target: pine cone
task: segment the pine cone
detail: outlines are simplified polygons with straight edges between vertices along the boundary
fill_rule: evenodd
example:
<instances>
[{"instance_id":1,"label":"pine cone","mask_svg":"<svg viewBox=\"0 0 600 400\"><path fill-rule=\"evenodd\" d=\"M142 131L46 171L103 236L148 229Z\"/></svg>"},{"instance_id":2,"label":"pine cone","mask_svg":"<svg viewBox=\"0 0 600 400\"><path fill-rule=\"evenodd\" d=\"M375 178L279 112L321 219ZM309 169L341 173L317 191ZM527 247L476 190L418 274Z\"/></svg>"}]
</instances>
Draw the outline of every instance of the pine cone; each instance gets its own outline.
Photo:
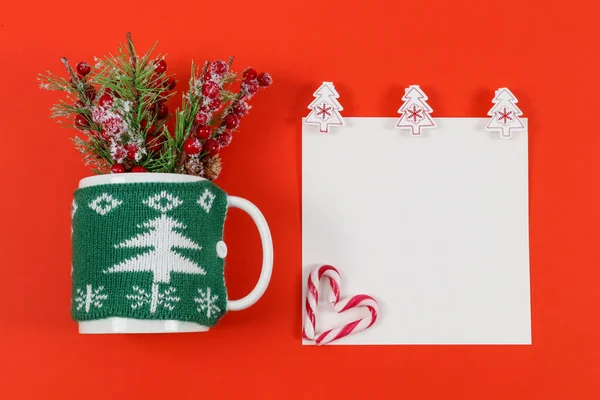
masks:
<instances>
[{"instance_id":1,"label":"pine cone","mask_svg":"<svg viewBox=\"0 0 600 400\"><path fill-rule=\"evenodd\" d=\"M222 169L222 165L220 155L216 155L212 157L207 157L205 158L203 167L204 171L204 175L207 179L212 180L217 179Z\"/></svg>"},{"instance_id":2,"label":"pine cone","mask_svg":"<svg viewBox=\"0 0 600 400\"><path fill-rule=\"evenodd\" d=\"M195 176L204 177L205 173L204 167L202 163L197 156L192 156L187 158L182 167L182 173Z\"/></svg>"}]
</instances>

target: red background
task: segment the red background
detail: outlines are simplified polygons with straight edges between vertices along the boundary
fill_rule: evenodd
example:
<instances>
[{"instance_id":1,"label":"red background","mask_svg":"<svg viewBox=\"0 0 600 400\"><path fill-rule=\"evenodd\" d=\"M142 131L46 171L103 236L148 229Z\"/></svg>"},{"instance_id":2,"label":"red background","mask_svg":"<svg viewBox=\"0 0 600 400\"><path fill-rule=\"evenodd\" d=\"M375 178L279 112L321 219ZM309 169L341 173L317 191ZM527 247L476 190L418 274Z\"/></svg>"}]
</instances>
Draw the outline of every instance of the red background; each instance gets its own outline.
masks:
<instances>
[{"instance_id":1,"label":"red background","mask_svg":"<svg viewBox=\"0 0 600 400\"><path fill-rule=\"evenodd\" d=\"M66 0L59 2L4 2L0 16L0 185L0 369L0 398L13 399L201 398L273 398L334 396L383 398L480 399L532 398L539 399L599 399L600 325L598 315L600 196L597 184L599 133L589 127L597 111L599 25L590 1L371 1L356 6L347 1L194 2L116 1L91 2ZM429 96L435 116L486 116L494 88L509 86L529 120L531 285L533 346L394 346L305 348L300 345L301 193L300 122L314 89L324 80L335 81L346 116L395 116L405 86L419 83ZM262 208L274 236L275 262L272 283L263 299L249 310L229 314L208 334L81 336L70 318L70 200L79 179L89 174L68 139L74 132L62 129L48 118L48 109L60 96L38 89L35 75L48 69L61 73L61 55L75 62L113 51L129 29L141 51L158 39L159 51L168 53L169 71L179 74L179 89L186 86L190 60L223 59L235 54L237 70L249 65L272 73L276 84L253 99L254 108L229 148L223 151L225 170L218 182L228 193L248 198ZM257 278L260 260L258 236L249 218L234 210L225 229L230 250L226 274L231 295L238 298L249 291ZM365 137L364 152L377 152L377 143Z\"/></svg>"}]
</instances>

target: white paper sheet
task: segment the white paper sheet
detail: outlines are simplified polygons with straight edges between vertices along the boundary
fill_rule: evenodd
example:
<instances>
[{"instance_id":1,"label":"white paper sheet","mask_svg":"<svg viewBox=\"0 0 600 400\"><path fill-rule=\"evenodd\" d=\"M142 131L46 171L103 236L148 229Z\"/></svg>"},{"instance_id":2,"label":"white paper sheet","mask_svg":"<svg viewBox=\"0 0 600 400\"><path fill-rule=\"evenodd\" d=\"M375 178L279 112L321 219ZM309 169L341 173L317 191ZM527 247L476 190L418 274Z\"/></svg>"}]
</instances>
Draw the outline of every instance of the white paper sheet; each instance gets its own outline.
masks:
<instances>
[{"instance_id":1,"label":"white paper sheet","mask_svg":"<svg viewBox=\"0 0 600 400\"><path fill-rule=\"evenodd\" d=\"M331 264L340 270L342 277L342 296L361 293L369 294L377 298L381 308L379 321L369 330L348 337L336 343L355 344L531 344L528 219L528 167L527 130L515 133L511 139L501 139L498 134L484 131L489 118L435 118L436 128L424 131L419 138L394 128L397 118L345 118L346 126L327 134L319 133L316 127L303 125L302 231L303 251L303 296L309 269L320 264ZM317 332L350 321L364 310L338 316L320 306Z\"/></svg>"}]
</instances>

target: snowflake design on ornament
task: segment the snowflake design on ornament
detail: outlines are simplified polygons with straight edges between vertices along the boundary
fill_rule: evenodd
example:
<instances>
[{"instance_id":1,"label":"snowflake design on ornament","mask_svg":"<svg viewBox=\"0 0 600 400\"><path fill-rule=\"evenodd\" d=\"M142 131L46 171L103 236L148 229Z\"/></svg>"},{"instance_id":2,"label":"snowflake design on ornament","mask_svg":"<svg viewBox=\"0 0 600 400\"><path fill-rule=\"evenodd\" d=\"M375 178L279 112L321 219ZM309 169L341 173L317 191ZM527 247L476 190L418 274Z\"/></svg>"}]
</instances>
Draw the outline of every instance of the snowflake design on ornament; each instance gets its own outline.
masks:
<instances>
[{"instance_id":1,"label":"snowflake design on ornament","mask_svg":"<svg viewBox=\"0 0 600 400\"><path fill-rule=\"evenodd\" d=\"M332 116L332 115L331 111L333 107L328 105L327 103L324 103L316 107L316 115L320 117L322 120L326 120Z\"/></svg>"},{"instance_id":2,"label":"snowflake design on ornament","mask_svg":"<svg viewBox=\"0 0 600 400\"><path fill-rule=\"evenodd\" d=\"M199 297L194 298L194 302L198 303L197 311L202 314L202 313L206 313L206 317L210 318L221 311L219 307L215 304L218 299L218 295L211 295L211 288L207 287L206 291L199 289L198 290Z\"/></svg>"},{"instance_id":3,"label":"snowflake design on ornament","mask_svg":"<svg viewBox=\"0 0 600 400\"><path fill-rule=\"evenodd\" d=\"M505 106L504 109L501 111L497 112L498 117L498 121L502 122L505 126L506 125L511 121L514 119L510 116L513 114L513 111L509 111Z\"/></svg>"},{"instance_id":4,"label":"snowflake design on ornament","mask_svg":"<svg viewBox=\"0 0 600 400\"><path fill-rule=\"evenodd\" d=\"M417 108L416 105L411 106L413 107L407 110L407 119L412 122L416 124L420 120L424 119L423 112L424 110L421 108Z\"/></svg>"}]
</instances>

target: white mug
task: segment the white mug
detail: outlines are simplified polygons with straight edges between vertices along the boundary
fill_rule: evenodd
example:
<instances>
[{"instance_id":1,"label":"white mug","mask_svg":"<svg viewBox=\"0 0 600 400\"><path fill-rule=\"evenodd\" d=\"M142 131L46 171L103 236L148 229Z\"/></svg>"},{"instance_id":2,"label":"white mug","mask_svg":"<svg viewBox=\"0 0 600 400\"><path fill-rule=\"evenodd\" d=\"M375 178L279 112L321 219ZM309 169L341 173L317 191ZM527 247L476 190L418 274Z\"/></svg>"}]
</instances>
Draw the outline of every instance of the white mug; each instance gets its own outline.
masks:
<instances>
[{"instance_id":1,"label":"white mug","mask_svg":"<svg viewBox=\"0 0 600 400\"><path fill-rule=\"evenodd\" d=\"M193 322L171 319L162 320L129 318L120 316L109 317L91 320L79 321L79 332L85 334L120 333L160 333L183 332L199 332L208 331L210 327ZM246 296L238 300L226 300L227 311L234 311L246 309L256 303L264 293L269 283L272 272L273 260L273 248L271 234L267 223L263 215L255 205L243 198L232 196L227 196L227 208L231 207L238 208L248 213L258 228L263 252L262 269L257 283L252 291ZM100 185L114 185L136 183L169 183L196 182L204 180L203 178L180 174L154 173L123 173L92 176L82 179L79 184L80 189L88 188ZM216 252L221 259L227 255L227 248L224 242L220 241L217 245Z\"/></svg>"}]
</instances>

